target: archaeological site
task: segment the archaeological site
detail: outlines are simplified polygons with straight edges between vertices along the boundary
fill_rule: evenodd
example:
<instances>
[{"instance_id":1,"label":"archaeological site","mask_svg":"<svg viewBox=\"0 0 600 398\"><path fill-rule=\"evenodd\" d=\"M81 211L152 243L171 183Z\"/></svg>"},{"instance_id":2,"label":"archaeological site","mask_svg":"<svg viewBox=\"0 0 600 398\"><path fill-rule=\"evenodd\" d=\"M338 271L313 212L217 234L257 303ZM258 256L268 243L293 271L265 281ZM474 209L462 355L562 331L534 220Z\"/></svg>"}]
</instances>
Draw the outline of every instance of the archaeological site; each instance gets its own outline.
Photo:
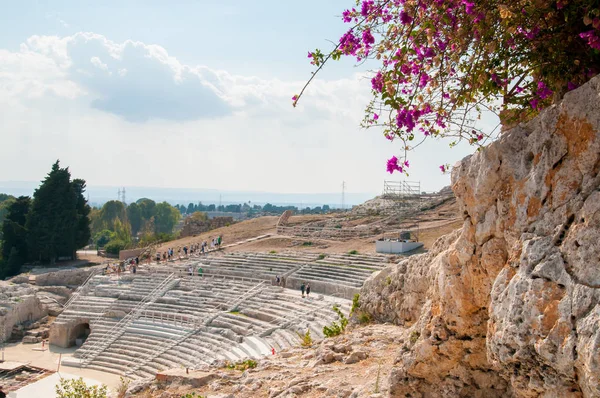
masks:
<instances>
[{"instance_id":1,"label":"archaeological site","mask_svg":"<svg viewBox=\"0 0 600 398\"><path fill-rule=\"evenodd\" d=\"M427 195L405 190L395 198L391 190L349 212L323 216L302 216L287 212L279 217L263 217L184 237L180 242L152 246L136 267L116 270L105 264L82 268L37 268L1 283L0 331L3 341L0 379L8 392L41 382L59 371L107 384L115 397L493 397L600 397L600 78L595 78L541 113L536 119L503 132L498 140L453 167L451 191ZM224 235L221 248L157 262L154 254L174 245L190 245L209 236ZM377 254L375 242L388 236L421 242L421 247L407 253Z\"/></svg>"}]
</instances>

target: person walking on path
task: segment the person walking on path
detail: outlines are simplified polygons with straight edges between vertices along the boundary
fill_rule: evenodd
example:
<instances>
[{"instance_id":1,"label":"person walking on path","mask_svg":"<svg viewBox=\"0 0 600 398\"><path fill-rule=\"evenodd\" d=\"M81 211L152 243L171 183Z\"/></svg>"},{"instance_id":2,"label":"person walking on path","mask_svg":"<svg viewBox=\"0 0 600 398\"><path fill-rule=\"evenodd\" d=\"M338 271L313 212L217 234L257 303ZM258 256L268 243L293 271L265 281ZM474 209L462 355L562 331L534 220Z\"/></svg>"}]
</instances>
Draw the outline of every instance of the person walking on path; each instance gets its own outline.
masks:
<instances>
[{"instance_id":1,"label":"person walking on path","mask_svg":"<svg viewBox=\"0 0 600 398\"><path fill-rule=\"evenodd\" d=\"M311 289L310 284L311 283L308 283L306 287L306 295L308 299L310 292Z\"/></svg>"},{"instance_id":2,"label":"person walking on path","mask_svg":"<svg viewBox=\"0 0 600 398\"><path fill-rule=\"evenodd\" d=\"M302 298L306 297L305 296L305 285L304 281L301 285L300 289L302 294Z\"/></svg>"},{"instance_id":3,"label":"person walking on path","mask_svg":"<svg viewBox=\"0 0 600 398\"><path fill-rule=\"evenodd\" d=\"M280 286L280 278L277 274L276 279L276 285L279 286Z\"/></svg>"}]
</instances>

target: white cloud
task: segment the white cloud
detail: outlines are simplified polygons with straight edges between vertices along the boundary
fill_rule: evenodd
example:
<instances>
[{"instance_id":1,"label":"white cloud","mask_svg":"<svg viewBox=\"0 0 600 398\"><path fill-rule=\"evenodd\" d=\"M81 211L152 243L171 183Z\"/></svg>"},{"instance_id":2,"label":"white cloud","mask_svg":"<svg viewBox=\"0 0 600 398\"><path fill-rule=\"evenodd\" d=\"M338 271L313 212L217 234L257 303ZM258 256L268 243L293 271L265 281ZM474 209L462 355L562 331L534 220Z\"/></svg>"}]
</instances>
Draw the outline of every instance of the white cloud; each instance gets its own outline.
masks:
<instances>
[{"instance_id":1,"label":"white cloud","mask_svg":"<svg viewBox=\"0 0 600 398\"><path fill-rule=\"evenodd\" d=\"M100 58L94 56L94 57L91 58L90 61L94 66L102 70L108 71L108 66L100 60Z\"/></svg>"},{"instance_id":2,"label":"white cloud","mask_svg":"<svg viewBox=\"0 0 600 398\"><path fill-rule=\"evenodd\" d=\"M337 192L342 180L347 181L350 191L380 192L385 173L385 160L400 150L375 132L359 130L358 126L368 99L370 84L359 75L347 79L315 80L297 108L292 108L292 95L298 92L304 82L235 75L203 65L187 65L170 55L163 47L129 40L119 44L95 33L78 33L71 36L31 36L16 53L0 49L0 125L3 144L0 148L0 180L39 180L57 157L91 185L125 185L181 187L207 187L220 189L292 192ZM424 180L423 190L437 189L448 183L448 178L436 172L437 164L451 163L468 153L463 149L454 150L449 156L444 143L431 142L411 159L416 174L410 177Z\"/></svg>"}]
</instances>

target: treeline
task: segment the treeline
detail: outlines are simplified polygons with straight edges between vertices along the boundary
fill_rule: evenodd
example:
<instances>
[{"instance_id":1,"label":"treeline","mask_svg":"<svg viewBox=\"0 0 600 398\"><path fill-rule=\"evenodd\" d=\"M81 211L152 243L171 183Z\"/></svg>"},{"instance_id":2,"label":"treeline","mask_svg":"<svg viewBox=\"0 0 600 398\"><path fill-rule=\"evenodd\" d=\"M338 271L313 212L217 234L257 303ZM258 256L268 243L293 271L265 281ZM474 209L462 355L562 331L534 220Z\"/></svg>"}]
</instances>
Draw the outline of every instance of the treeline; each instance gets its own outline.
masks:
<instances>
[{"instance_id":1,"label":"treeline","mask_svg":"<svg viewBox=\"0 0 600 398\"><path fill-rule=\"evenodd\" d=\"M107 202L99 209L93 209L90 216L93 241L96 247L104 247L108 253L117 254L121 250L138 246L144 246L158 240L170 240L175 238L173 231L181 216L180 211L166 202L157 203L150 199L142 198L126 206L123 202L114 200Z\"/></svg>"},{"instance_id":2,"label":"treeline","mask_svg":"<svg viewBox=\"0 0 600 398\"><path fill-rule=\"evenodd\" d=\"M58 259L74 259L76 250L87 245L90 239L90 224L89 215L91 210L83 194L85 190L85 181L81 179L72 180L68 168L61 168L57 159L50 172L34 193L32 198L26 196L14 197L4 194L0 195L0 219L1 223L0 248L0 278L18 274L24 262L55 263Z\"/></svg>"},{"instance_id":3,"label":"treeline","mask_svg":"<svg viewBox=\"0 0 600 398\"><path fill-rule=\"evenodd\" d=\"M295 206L278 206L268 203L263 206L257 205L250 206L248 203L223 205L216 206L215 204L205 205L200 202L197 204L189 203L187 207L184 205L176 205L175 208L183 215L190 215L196 212L212 212L214 211L240 213L246 213L250 216L257 215L263 213L280 214L287 210L291 210L298 214L319 214L328 213L332 211L329 205L317 206L313 208L309 207L301 209Z\"/></svg>"}]
</instances>

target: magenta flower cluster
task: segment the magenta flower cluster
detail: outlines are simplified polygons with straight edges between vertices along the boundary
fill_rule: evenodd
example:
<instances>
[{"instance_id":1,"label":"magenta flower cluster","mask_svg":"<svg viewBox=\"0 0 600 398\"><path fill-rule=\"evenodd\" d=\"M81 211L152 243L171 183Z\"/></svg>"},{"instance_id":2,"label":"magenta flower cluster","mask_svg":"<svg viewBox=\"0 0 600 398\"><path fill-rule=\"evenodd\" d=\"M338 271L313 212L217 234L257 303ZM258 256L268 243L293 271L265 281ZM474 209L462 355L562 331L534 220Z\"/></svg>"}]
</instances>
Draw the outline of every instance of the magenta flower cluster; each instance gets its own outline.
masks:
<instances>
[{"instance_id":1,"label":"magenta flower cluster","mask_svg":"<svg viewBox=\"0 0 600 398\"><path fill-rule=\"evenodd\" d=\"M404 162L400 162L400 161L396 156L392 156L387 162L387 172L391 174L392 174L396 171L400 172L401 173L405 171L405 169L409 167L409 162L408 160L404 160Z\"/></svg>"},{"instance_id":2,"label":"magenta flower cluster","mask_svg":"<svg viewBox=\"0 0 600 398\"><path fill-rule=\"evenodd\" d=\"M474 128L474 122L466 123L469 106L482 99L489 100L488 105L509 91L518 101L519 107L528 102L535 111L549 103L553 95L554 82L542 73L530 72L526 79L519 79L521 72L507 69L501 62L491 63L480 62L473 78L470 57L485 48L483 56L518 53L527 48L529 41L544 41L550 31L536 13L536 9L543 6L528 0L508 0L495 4L472 0L359 0L356 7L342 11L342 21L353 25L339 40L337 48L329 55L338 60L341 55L355 57L358 62L368 59L377 59L381 66L370 79L374 99L369 106L363 124L368 127L386 126L385 137L390 140L401 140L405 151L409 151L416 135L429 136L454 136L467 139L472 144L481 145L485 140L483 132ZM579 45L585 43L594 51L600 50L600 20L596 11L590 12L585 23L591 29L578 34ZM388 173L405 172L409 165L405 156L400 159L394 156L387 160ZM552 12L568 7L573 8L572 0L548 0ZM319 66L325 61L322 52L308 52L311 64ZM584 81L577 76L566 84L571 91ZM517 22L507 30L503 23L509 23L514 17ZM447 173L449 165L440 165L440 170ZM588 69L587 75L597 74L596 70ZM500 35L490 29L504 29ZM299 97L294 96L294 105ZM451 129L460 129L458 134Z\"/></svg>"}]
</instances>

